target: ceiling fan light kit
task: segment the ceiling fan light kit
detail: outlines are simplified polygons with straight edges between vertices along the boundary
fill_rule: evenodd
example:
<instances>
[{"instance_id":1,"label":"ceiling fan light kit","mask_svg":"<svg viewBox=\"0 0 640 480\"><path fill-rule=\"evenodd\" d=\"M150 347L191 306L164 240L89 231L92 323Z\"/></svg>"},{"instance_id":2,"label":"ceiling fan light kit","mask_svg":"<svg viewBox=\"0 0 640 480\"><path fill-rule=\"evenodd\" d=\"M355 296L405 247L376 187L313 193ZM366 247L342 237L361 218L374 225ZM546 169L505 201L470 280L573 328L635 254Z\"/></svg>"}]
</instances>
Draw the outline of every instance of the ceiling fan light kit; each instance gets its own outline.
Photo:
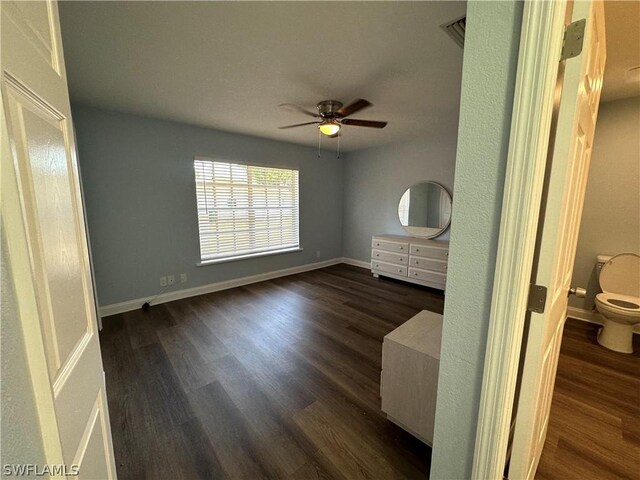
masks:
<instances>
[{"instance_id":1,"label":"ceiling fan light kit","mask_svg":"<svg viewBox=\"0 0 640 480\"><path fill-rule=\"evenodd\" d=\"M321 123L318 127L321 133L327 136L331 136L335 135L339 132L340 128L340 124L332 120L328 120Z\"/></svg>"}]
</instances>

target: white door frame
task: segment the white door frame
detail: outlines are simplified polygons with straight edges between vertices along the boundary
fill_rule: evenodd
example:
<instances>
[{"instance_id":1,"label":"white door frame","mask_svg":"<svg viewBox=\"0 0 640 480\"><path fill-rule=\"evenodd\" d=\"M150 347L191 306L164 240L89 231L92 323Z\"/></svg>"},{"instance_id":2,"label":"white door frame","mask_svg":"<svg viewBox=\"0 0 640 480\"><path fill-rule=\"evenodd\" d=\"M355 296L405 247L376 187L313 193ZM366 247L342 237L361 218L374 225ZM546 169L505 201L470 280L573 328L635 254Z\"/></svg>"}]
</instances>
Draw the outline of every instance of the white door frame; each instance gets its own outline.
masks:
<instances>
[{"instance_id":1,"label":"white door frame","mask_svg":"<svg viewBox=\"0 0 640 480\"><path fill-rule=\"evenodd\" d=\"M537 232L552 118L556 82L563 40L564 25L567 0L547 1L528 0L524 7L504 191L490 319L478 419L472 478L486 480L503 479L509 439L522 339Z\"/></svg>"}]
</instances>

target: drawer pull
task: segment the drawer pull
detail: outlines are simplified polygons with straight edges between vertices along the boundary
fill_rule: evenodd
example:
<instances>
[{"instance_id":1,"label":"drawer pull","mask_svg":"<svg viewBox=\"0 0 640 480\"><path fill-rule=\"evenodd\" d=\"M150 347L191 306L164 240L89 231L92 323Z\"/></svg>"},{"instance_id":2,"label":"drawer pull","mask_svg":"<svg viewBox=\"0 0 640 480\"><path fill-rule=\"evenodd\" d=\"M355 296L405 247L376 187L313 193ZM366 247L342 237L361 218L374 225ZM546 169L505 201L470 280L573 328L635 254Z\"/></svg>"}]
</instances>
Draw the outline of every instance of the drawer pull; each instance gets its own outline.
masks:
<instances>
[{"instance_id":1,"label":"drawer pull","mask_svg":"<svg viewBox=\"0 0 640 480\"><path fill-rule=\"evenodd\" d=\"M399 248L402 250L405 248L402 246Z\"/></svg>"},{"instance_id":2,"label":"drawer pull","mask_svg":"<svg viewBox=\"0 0 640 480\"><path fill-rule=\"evenodd\" d=\"M377 257L381 256L377 253L376 256Z\"/></svg>"},{"instance_id":3,"label":"drawer pull","mask_svg":"<svg viewBox=\"0 0 640 480\"><path fill-rule=\"evenodd\" d=\"M402 269L398 269L398 272L401 273L402 273Z\"/></svg>"},{"instance_id":4,"label":"drawer pull","mask_svg":"<svg viewBox=\"0 0 640 480\"><path fill-rule=\"evenodd\" d=\"M418 276L418 273L416 272L414 272L414 276Z\"/></svg>"},{"instance_id":5,"label":"drawer pull","mask_svg":"<svg viewBox=\"0 0 640 480\"><path fill-rule=\"evenodd\" d=\"M380 246L380 244L378 243L376 243L376 246Z\"/></svg>"},{"instance_id":6,"label":"drawer pull","mask_svg":"<svg viewBox=\"0 0 640 480\"><path fill-rule=\"evenodd\" d=\"M418 252L420 251L419 248L416 248L415 251Z\"/></svg>"},{"instance_id":7,"label":"drawer pull","mask_svg":"<svg viewBox=\"0 0 640 480\"><path fill-rule=\"evenodd\" d=\"M379 264L378 264L375 265L377 269L379 266Z\"/></svg>"}]
</instances>

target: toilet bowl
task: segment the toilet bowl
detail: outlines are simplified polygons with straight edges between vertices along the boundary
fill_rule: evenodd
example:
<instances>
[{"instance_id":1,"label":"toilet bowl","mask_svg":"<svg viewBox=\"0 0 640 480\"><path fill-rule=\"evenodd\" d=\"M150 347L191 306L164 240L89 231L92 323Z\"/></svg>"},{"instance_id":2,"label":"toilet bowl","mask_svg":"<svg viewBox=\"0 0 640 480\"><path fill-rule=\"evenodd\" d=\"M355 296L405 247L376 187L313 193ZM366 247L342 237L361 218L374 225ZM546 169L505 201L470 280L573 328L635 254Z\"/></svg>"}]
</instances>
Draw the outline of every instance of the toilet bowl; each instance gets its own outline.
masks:
<instances>
[{"instance_id":1,"label":"toilet bowl","mask_svg":"<svg viewBox=\"0 0 640 480\"><path fill-rule=\"evenodd\" d=\"M623 253L612 257L605 262L600 270L599 281L602 292L595 297L596 308L603 317L603 326L598 335L598 343L603 346L614 351L624 353L633 353L632 343L634 326L640 323L640 256L632 253Z\"/></svg>"}]
</instances>

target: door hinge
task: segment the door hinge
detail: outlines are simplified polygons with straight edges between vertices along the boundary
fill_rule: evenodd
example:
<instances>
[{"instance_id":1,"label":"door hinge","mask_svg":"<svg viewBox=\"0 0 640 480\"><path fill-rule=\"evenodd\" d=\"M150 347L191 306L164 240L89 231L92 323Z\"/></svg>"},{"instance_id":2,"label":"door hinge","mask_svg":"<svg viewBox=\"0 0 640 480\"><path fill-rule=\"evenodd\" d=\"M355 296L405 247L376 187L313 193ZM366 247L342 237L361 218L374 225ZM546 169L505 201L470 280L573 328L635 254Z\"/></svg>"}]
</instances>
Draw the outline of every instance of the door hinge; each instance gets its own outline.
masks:
<instances>
[{"instance_id":1,"label":"door hinge","mask_svg":"<svg viewBox=\"0 0 640 480\"><path fill-rule=\"evenodd\" d=\"M529 297L528 296L527 310L532 312L539 313L544 313L546 305L547 293L547 288L543 286L534 284L530 284Z\"/></svg>"},{"instance_id":2,"label":"door hinge","mask_svg":"<svg viewBox=\"0 0 640 480\"><path fill-rule=\"evenodd\" d=\"M580 19L566 26L564 35L560 61L578 56L582 52L586 19Z\"/></svg>"}]
</instances>

